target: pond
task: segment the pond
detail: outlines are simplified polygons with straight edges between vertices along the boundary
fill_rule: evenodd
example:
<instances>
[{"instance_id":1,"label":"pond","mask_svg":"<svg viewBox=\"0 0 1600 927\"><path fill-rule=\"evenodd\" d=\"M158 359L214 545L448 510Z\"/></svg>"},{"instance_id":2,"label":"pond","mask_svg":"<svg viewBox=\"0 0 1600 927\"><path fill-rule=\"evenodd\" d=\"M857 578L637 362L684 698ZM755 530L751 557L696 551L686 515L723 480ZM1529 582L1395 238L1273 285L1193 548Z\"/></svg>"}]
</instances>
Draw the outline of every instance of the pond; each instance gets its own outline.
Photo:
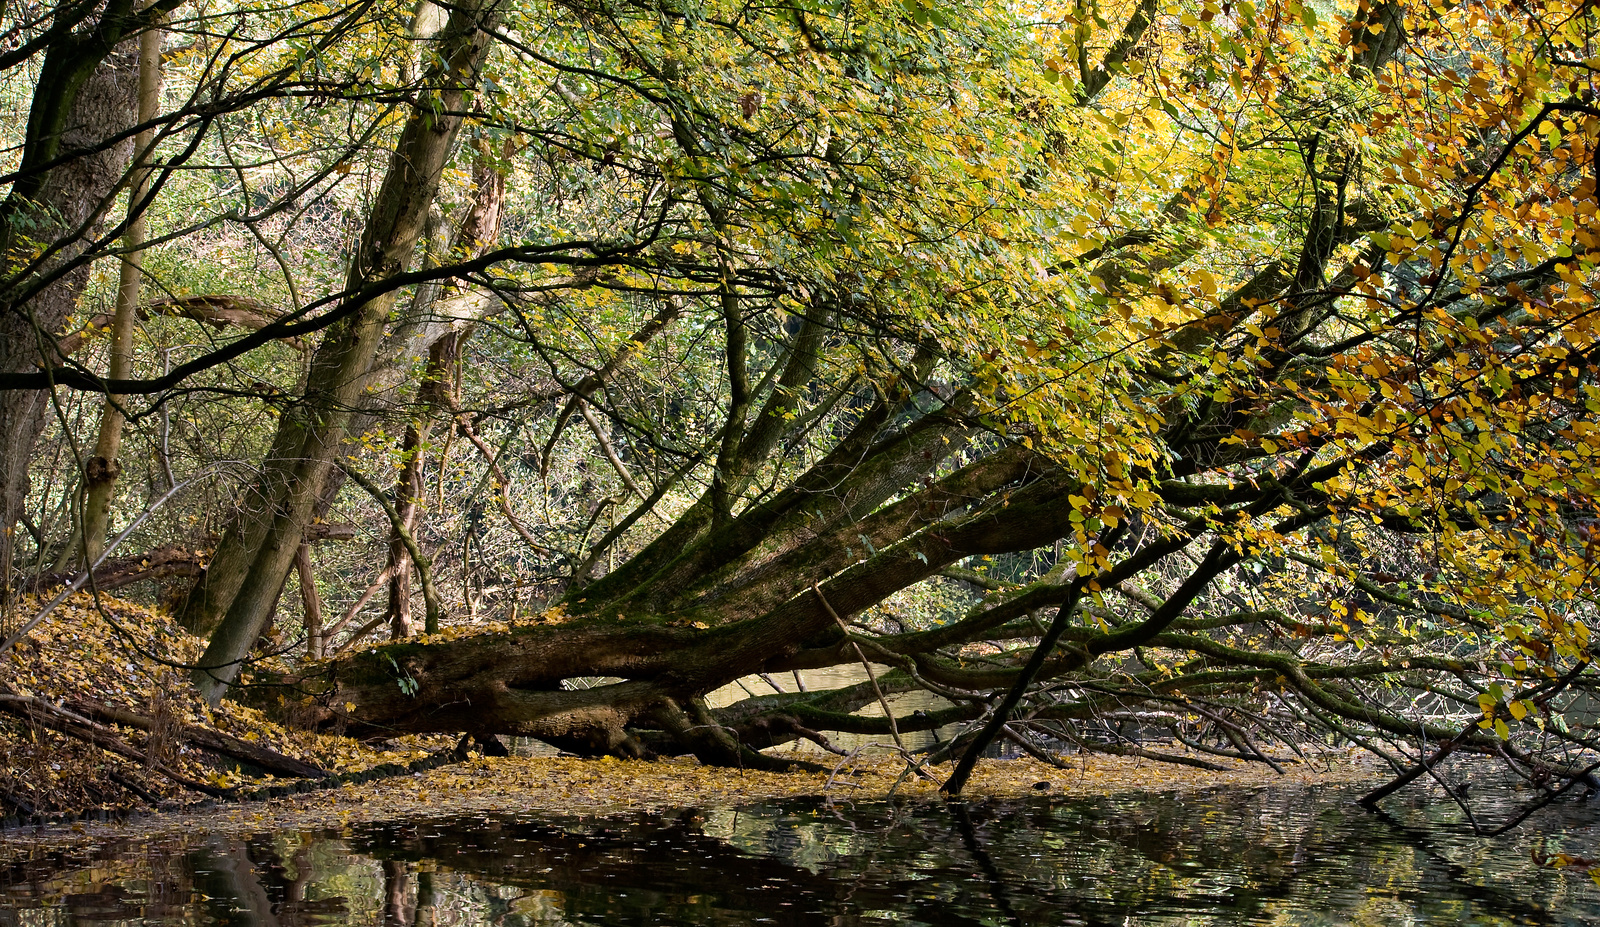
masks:
<instances>
[{"instance_id":1,"label":"pond","mask_svg":"<svg viewBox=\"0 0 1600 927\"><path fill-rule=\"evenodd\" d=\"M942 804L806 800L731 808L581 817L487 816L360 825L333 832L272 832L241 838L194 833L147 842L129 840L88 850L40 852L0 865L0 925L130 924L587 925L1225 925L1593 924L1600 920L1600 890L1586 875L1536 868L1530 850L1596 856L1598 805L1575 803L1549 809L1521 832L1487 841L1454 829L1444 805L1417 802L1381 817L1359 811L1350 787L1301 787Z\"/></svg>"}]
</instances>

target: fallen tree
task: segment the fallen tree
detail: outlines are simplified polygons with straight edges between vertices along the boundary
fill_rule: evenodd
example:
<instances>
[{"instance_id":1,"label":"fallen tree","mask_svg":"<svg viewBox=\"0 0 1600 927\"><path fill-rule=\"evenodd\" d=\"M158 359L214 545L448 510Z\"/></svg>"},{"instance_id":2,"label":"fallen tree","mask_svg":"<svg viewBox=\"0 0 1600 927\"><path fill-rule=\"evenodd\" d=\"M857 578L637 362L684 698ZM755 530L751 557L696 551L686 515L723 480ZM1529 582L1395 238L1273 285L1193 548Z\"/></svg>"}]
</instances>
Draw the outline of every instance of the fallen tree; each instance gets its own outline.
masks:
<instances>
[{"instance_id":1,"label":"fallen tree","mask_svg":"<svg viewBox=\"0 0 1600 927\"><path fill-rule=\"evenodd\" d=\"M273 681L320 706L319 720L359 730L529 734L578 753L635 756L691 750L708 762L780 764L754 750L840 730L888 736L965 721L965 731L936 752L965 759L946 786L958 792L979 750L1001 736L1039 754L1069 746L1203 763L1194 753L1278 763L1309 740L1354 740L1412 777L1430 743L1502 758L1540 783L1587 776L1593 742L1562 710L1594 689L1587 639L1594 477L1587 467L1592 353L1586 289L1594 266L1592 136L1566 130L1597 115L1575 101L1527 111L1464 163L1430 161L1418 180L1367 163L1313 99L1283 94L1284 120L1234 126L1242 139L1289 135L1303 167L1293 245L1223 282L1193 263L1213 250L1191 219L1209 174L1154 219L1056 266L1057 276L1082 280L1106 317L1010 316L1005 339L968 355L950 347L967 331L948 305L897 311L870 297L811 288L800 324L763 332L765 370L746 370L753 304L800 297L742 254L705 299L709 325L724 327L721 425L709 432L710 485L650 540L592 583L575 574L549 621L471 637L388 643ZM1393 5L1352 13L1343 36L1353 84L1397 92L1443 66ZM961 566L1053 551L1032 569L1016 567L935 626L891 628L886 603ZM1579 226L1507 256L1496 214L1527 196L1517 164L1545 158L1528 140L1557 126L1574 149L1554 152L1539 194ZM700 697L742 676L856 663L863 655L888 671L869 687L764 696L714 711ZM605 413L640 452L665 453L670 436L615 395ZM936 693L950 708L885 719L854 714L889 691ZM1181 756L1085 732L1115 721L1163 733L1192 752ZM1368 173L1430 190L1404 203L1363 181ZM843 343L873 375L854 391L840 374ZM1129 324L1154 304L1188 306L1176 318ZM804 434L814 450L800 467L779 453ZM1149 14L1136 11L1124 36L1137 44ZM571 679L614 680L577 689Z\"/></svg>"},{"instance_id":2,"label":"fallen tree","mask_svg":"<svg viewBox=\"0 0 1600 927\"><path fill-rule=\"evenodd\" d=\"M485 3L458 9L418 80L393 90L405 113L342 288L174 369L191 379L275 339L321 335L303 380L273 393L276 435L183 619L213 637L194 674L212 702L231 691L309 723L381 738L405 731L529 735L584 755L694 752L708 763L782 765L761 749L845 731L886 736L958 725L932 752L960 760L946 787L958 793L981 751L1001 737L1046 758L1070 746L1207 764L1222 756L1280 765L1309 743L1356 742L1413 779L1439 747L1501 757L1537 785L1584 781L1596 742L1567 710L1591 694L1596 485L1596 106L1580 94L1588 22L1553 2L1515 9L1281 5L1125 4L1057 33L998 10L959 18L935 5L765 17ZM438 630L273 673L249 667L306 530L342 487L339 471L370 497L341 503L391 528L382 573L351 565L339 579L362 594L336 627L349 627L375 589L410 595L397 573L416 571ZM505 210L520 242L439 250L423 239L447 190L453 138L476 133L518 143L477 146L469 202ZM866 683L825 691L774 693L713 709L705 694L744 676L865 663L879 667ZM373 399L377 344L399 329L453 338L406 340L418 372L407 408ZM514 63L550 93L500 94L479 78ZM172 374L110 384L118 395L174 400ZM477 294L455 325L426 293L447 285ZM945 708L897 714L895 695L936 694ZM409 631L410 599L390 602L394 634ZM1188 753L1140 743L1137 730L1162 732ZM300 557L305 602L321 595Z\"/></svg>"}]
</instances>

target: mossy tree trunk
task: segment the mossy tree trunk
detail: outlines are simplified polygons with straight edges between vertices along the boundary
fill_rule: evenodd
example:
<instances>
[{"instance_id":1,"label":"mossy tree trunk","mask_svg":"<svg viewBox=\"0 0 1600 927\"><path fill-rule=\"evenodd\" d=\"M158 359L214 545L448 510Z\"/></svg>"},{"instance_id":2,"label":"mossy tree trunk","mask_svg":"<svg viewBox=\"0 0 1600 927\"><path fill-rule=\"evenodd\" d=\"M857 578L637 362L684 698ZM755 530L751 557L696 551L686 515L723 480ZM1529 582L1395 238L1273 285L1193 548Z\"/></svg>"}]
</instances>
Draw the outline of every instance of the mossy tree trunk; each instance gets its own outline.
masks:
<instances>
[{"instance_id":1,"label":"mossy tree trunk","mask_svg":"<svg viewBox=\"0 0 1600 927\"><path fill-rule=\"evenodd\" d=\"M204 579L189 597L182 618L187 627L210 636L210 644L193 676L204 696L215 703L238 674L241 663L266 626L332 462L345 440L347 427L362 398L363 386L397 298L393 289L375 298L363 298L363 290L404 272L410 264L490 42L488 29L496 8L492 0L457 7L438 41L438 63L423 84L429 89L411 109L352 261L346 289L360 305L328 330L314 356L303 399L284 414L262 474L245 501L239 519L222 540Z\"/></svg>"}]
</instances>

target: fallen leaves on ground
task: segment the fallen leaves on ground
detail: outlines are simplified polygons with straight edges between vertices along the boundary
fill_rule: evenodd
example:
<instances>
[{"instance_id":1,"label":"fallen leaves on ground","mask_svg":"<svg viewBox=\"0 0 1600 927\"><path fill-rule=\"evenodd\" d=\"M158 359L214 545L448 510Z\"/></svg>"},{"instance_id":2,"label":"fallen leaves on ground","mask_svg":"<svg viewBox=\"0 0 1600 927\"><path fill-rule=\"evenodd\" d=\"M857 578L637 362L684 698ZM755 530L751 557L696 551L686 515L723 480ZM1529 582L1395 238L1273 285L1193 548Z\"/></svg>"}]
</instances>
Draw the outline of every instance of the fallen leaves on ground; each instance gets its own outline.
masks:
<instances>
[{"instance_id":1,"label":"fallen leaves on ground","mask_svg":"<svg viewBox=\"0 0 1600 927\"><path fill-rule=\"evenodd\" d=\"M79 814L92 810L148 807L150 796L165 804L204 799L153 770L156 761L193 780L221 789L274 785L273 777L247 777L235 763L187 746L174 734L175 724L208 727L338 773L358 772L384 763L409 763L450 742L449 738L409 738L391 742L392 750L374 749L351 739L291 729L270 721L257 710L226 701L216 710L208 709L190 683L186 667L196 664L205 643L177 626L162 612L106 596L78 593L64 602L0 659L0 685L19 696L37 697L57 706L74 699L88 699L158 721L154 733L112 726L118 737L151 759L139 764L10 714L0 715L0 819L20 813ZM18 624L36 614L43 603L25 596L12 605L11 623Z\"/></svg>"},{"instance_id":2,"label":"fallen leaves on ground","mask_svg":"<svg viewBox=\"0 0 1600 927\"><path fill-rule=\"evenodd\" d=\"M706 767L682 760L653 762L539 757L473 758L462 763L412 775L263 802L222 806L122 823L88 823L37 835L34 840L72 842L199 831L242 836L273 830L335 829L360 823L484 814L572 814L696 807L726 807L757 802L826 795L839 800L870 801L895 795L917 800L938 801L937 784L901 776L905 764L889 757L865 758L833 774L808 772L783 773ZM1096 755L1069 758L1070 770L1024 758L981 762L965 793L971 799L1037 796L1087 796L1121 792L1338 783L1369 780L1373 771L1350 754L1336 753L1312 763L1297 764L1281 777L1258 764L1240 763L1225 771L1207 771L1139 759ZM952 767L930 767L937 778Z\"/></svg>"},{"instance_id":3,"label":"fallen leaves on ground","mask_svg":"<svg viewBox=\"0 0 1600 927\"><path fill-rule=\"evenodd\" d=\"M537 757L479 758L425 772L264 802L227 803L184 812L182 802L199 798L140 765L8 715L0 715L0 789L42 811L80 813L86 810L135 808L145 801L122 782L131 781L174 811L126 824L87 822L51 831L74 841L98 834L196 829L252 832L281 827L335 827L354 822L476 813L534 813L730 805L821 794L849 800L877 800L891 794L932 801L938 784L906 774L905 764L891 757L860 757L828 774L766 772L705 767L688 760L648 762ZM197 661L203 644L156 611L106 597L79 594L68 600L0 660L0 682L16 693L54 702L85 697L138 713L217 729L340 774L419 759L448 742L439 738L398 740L393 750L376 750L346 738L295 730L273 723L255 710L229 702L212 712L196 696L183 668ZM982 762L967 789L968 796L1085 795L1111 792L1348 781L1368 777L1368 769L1342 753L1288 766L1289 775L1279 776L1260 764L1232 763L1226 770L1210 771L1135 758L1095 755L1069 758L1067 770L1029 759ZM272 784L272 778L249 779L233 764L143 731L118 728L118 736L190 777L223 788ZM24 600L17 608L25 616L39 605ZM932 767L932 776L942 781L950 767Z\"/></svg>"}]
</instances>

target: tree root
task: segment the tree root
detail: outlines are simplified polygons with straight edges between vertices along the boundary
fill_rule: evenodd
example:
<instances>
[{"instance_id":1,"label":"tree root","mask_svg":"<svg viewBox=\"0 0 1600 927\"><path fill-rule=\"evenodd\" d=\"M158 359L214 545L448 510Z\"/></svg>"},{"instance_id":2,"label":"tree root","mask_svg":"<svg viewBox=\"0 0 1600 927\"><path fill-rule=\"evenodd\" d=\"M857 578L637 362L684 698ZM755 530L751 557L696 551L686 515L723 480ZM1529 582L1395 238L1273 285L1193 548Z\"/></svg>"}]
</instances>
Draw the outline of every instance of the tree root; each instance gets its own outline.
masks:
<instances>
[{"instance_id":1,"label":"tree root","mask_svg":"<svg viewBox=\"0 0 1600 927\"><path fill-rule=\"evenodd\" d=\"M662 700L653 717L676 742L685 746L705 765L779 772L804 771L817 772L826 771L828 767L802 760L772 757L755 750L738 740L730 729L718 723L699 699L691 700L686 709L670 698Z\"/></svg>"},{"instance_id":2,"label":"tree root","mask_svg":"<svg viewBox=\"0 0 1600 927\"><path fill-rule=\"evenodd\" d=\"M1229 767L1192 757L1163 753L1137 747L1115 744L1094 744L1085 742L1080 744L1085 750L1113 755L1138 757L1213 771L1227 771Z\"/></svg>"}]
</instances>

